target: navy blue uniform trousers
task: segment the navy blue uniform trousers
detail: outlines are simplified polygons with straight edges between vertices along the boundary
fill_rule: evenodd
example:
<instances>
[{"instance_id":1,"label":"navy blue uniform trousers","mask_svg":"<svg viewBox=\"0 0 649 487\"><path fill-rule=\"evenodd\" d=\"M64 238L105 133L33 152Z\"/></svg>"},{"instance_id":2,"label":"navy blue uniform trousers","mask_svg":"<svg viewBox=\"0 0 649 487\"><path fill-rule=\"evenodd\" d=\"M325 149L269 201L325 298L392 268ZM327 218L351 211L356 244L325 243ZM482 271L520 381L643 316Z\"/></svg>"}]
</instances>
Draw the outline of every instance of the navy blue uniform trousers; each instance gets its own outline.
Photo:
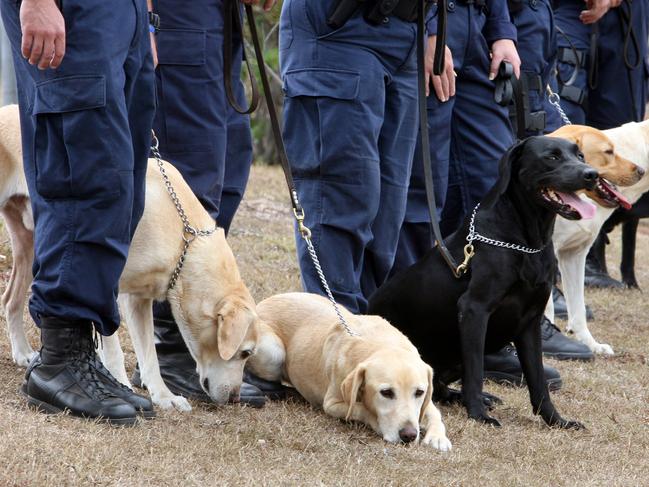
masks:
<instances>
[{"instance_id":1,"label":"navy blue uniform trousers","mask_svg":"<svg viewBox=\"0 0 649 487\"><path fill-rule=\"evenodd\" d=\"M31 199L35 228L34 278L29 306L31 314L38 325L42 316L75 321L93 321L100 334L109 335L117 329L120 321L116 301L119 279L125 264L131 240L144 208L145 176L154 106L153 69L150 50L145 0L64 0L63 10L66 26L66 55L58 70L39 71L20 55L21 35L18 4L14 1L2 0L2 17L13 48L19 94L25 171Z\"/></svg>"},{"instance_id":2,"label":"navy blue uniform trousers","mask_svg":"<svg viewBox=\"0 0 649 487\"><path fill-rule=\"evenodd\" d=\"M154 128L160 141L161 155L178 169L208 212L227 232L244 193L252 160L252 141L248 116L238 114L229 104L225 94L223 48L223 0L153 0L154 11L160 16L160 29L156 37L159 62L156 72L157 105ZM241 105L245 104L244 88L240 78L243 50L241 37L235 32L232 68L234 92Z\"/></svg>"},{"instance_id":3,"label":"navy blue uniform trousers","mask_svg":"<svg viewBox=\"0 0 649 487\"><path fill-rule=\"evenodd\" d=\"M441 219L442 231L446 236L457 228L466 214L478 203L495 182L498 176L498 161L513 141L508 109L496 104L494 100L494 83L488 79L490 66L489 47L483 34L486 18L482 10L471 5L456 4L448 16L447 44L452 52L456 74L456 95L446 102L440 102L432 89L427 101L431 160L435 186L437 212ZM421 149L418 144L414 159L410 183L406 216L401 228L398 251L393 273L411 265L424 255L433 245L426 200Z\"/></svg>"},{"instance_id":4,"label":"navy blue uniform trousers","mask_svg":"<svg viewBox=\"0 0 649 487\"><path fill-rule=\"evenodd\" d=\"M333 31L325 22L332 0L286 0L283 6L280 25L280 57L285 96L284 129L287 151L293 168L298 194L306 213L306 223L313 231L313 241L335 297L352 312L365 312L368 298L386 279L394 261L400 225L405 213L407 189L417 129L416 25L393 17L385 25L369 25L358 12L341 28ZM300 269L305 290L317 293L323 292L304 242L296 235Z\"/></svg>"},{"instance_id":5,"label":"navy blue uniform trousers","mask_svg":"<svg viewBox=\"0 0 649 487\"><path fill-rule=\"evenodd\" d=\"M594 60L589 56L591 26L582 24L579 18L579 13L583 8L583 2L579 0L556 0L554 10L556 23L566 34L558 36L558 44L560 48L570 49L571 42L575 48L584 52L586 57L585 66L580 68L574 86L585 92L586 98L583 104L563 98L561 102L562 107L573 123L590 125L602 129L612 128L630 121L641 121L644 117L647 98L647 46L649 15L649 0L624 0L620 7L612 9L597 23L599 31L597 46L597 63L596 86L589 86L588 77L588 70ZM630 12L638 46L637 50L630 39L625 43L626 36L621 21L622 12ZM565 81L569 80L575 67L573 64L559 61L558 65L559 77ZM630 70L625 61L632 65Z\"/></svg>"}]
</instances>

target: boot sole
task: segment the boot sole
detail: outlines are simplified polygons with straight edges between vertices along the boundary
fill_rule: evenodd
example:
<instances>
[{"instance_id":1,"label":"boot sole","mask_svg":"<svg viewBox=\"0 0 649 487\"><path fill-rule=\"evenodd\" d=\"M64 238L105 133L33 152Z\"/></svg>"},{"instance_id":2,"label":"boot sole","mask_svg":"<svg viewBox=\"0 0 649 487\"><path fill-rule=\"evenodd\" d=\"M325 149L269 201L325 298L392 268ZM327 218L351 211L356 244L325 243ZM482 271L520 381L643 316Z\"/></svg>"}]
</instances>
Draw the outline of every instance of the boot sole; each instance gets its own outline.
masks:
<instances>
[{"instance_id":1,"label":"boot sole","mask_svg":"<svg viewBox=\"0 0 649 487\"><path fill-rule=\"evenodd\" d=\"M557 353L549 352L543 352L544 357L552 358L557 360L572 361L582 361L586 362L594 360L594 355L591 353L585 353L581 354L577 353L569 353L555 352Z\"/></svg>"},{"instance_id":2,"label":"boot sole","mask_svg":"<svg viewBox=\"0 0 649 487\"><path fill-rule=\"evenodd\" d=\"M42 413L55 415L64 413L67 411L73 416L92 420L100 423L113 425L116 426L134 426L138 421L137 417L129 418L117 418L95 417L86 416L81 414L77 414L71 410L67 409L61 409L51 404L32 397L21 387L20 392L26 399L29 406Z\"/></svg>"},{"instance_id":3,"label":"boot sole","mask_svg":"<svg viewBox=\"0 0 649 487\"><path fill-rule=\"evenodd\" d=\"M517 387L523 387L527 385L523 378L513 375L495 371L493 372L485 372L485 377L486 379L499 384ZM547 380L546 381L549 391L556 391L562 388L562 379L560 378Z\"/></svg>"}]
</instances>

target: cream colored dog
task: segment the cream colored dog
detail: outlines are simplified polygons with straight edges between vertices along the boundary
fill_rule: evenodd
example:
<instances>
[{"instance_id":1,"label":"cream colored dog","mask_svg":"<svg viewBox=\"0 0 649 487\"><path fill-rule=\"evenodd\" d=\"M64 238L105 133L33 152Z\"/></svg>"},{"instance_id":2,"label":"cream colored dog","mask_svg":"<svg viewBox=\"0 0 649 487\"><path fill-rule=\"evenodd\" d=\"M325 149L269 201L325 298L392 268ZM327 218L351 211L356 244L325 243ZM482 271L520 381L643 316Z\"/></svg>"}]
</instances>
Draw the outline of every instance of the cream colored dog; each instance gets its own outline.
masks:
<instances>
[{"instance_id":1,"label":"cream colored dog","mask_svg":"<svg viewBox=\"0 0 649 487\"><path fill-rule=\"evenodd\" d=\"M183 226L165 186L155 160L149 160L146 189L146 208L133 239L127 262L120 281L120 307L123 319L127 324L140 367L142 380L155 404L163 408L175 407L184 411L192 410L187 400L171 393L161 378L154 342L152 308L153 301L168 299L182 335L197 365L201 383L207 394L219 405L238 397L245 362L255 349L258 330L255 303L241 279L234 257L221 228L210 237L198 237L191 243L185 263L175 287L168 291L170 277L181 254ZM8 286L2 298L6 313L13 358L18 365L26 367L34 353L26 338L22 317L26 295L31 281L31 265L33 258L33 223L22 163L18 108L14 105L0 108L0 206L12 243L14 264ZM177 170L165 162L164 167L192 225L200 229L214 228L215 222L203 208ZM116 334L103 340L103 356L106 366L117 379L130 386L124 366L123 354Z\"/></svg>"},{"instance_id":2,"label":"cream colored dog","mask_svg":"<svg viewBox=\"0 0 649 487\"><path fill-rule=\"evenodd\" d=\"M334 417L366 423L388 442L411 442L419 440L420 425L425 431L422 443L444 451L451 449L439 411L432 403L432 368L422 361L417 350L402 333L378 316L356 316L341 308L346 321L359 336L349 336L339 323L331 302L319 296L305 293L292 293L274 296L259 303L257 309L262 323L256 352L248 363L249 370L267 380L288 382L309 402Z\"/></svg>"},{"instance_id":3,"label":"cream colored dog","mask_svg":"<svg viewBox=\"0 0 649 487\"><path fill-rule=\"evenodd\" d=\"M594 166L603 177L624 187L619 187L619 194L626 199L625 205L636 202L649 188L649 120L641 123L629 123L620 127L600 132L605 137L597 136L595 129L564 127L550 135L567 138L577 143L584 154L586 162ZM594 218L587 220L569 221L559 217L556 221L553 236L553 245L557 256L568 313L568 331L574 332L575 338L589 347L595 353L609 355L614 353L610 345L597 342L590 332L587 324L584 297L584 273L587 254L601 227L617 206L606 205L597 195L589 194L598 205ZM545 312L549 319L554 320L554 309L551 297ZM629 166L629 161L633 162L641 171Z\"/></svg>"}]
</instances>

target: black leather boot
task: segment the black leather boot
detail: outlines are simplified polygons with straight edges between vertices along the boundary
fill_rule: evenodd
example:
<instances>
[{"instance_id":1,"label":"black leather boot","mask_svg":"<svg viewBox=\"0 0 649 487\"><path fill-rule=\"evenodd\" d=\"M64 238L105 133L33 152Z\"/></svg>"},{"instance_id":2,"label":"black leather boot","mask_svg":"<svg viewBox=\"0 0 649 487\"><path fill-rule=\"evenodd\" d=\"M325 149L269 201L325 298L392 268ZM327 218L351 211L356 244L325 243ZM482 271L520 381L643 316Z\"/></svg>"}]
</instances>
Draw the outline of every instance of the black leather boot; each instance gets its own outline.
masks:
<instances>
[{"instance_id":1,"label":"black leather boot","mask_svg":"<svg viewBox=\"0 0 649 487\"><path fill-rule=\"evenodd\" d=\"M514 346L509 345L495 353L484 355L484 370L485 378L497 383L519 387L525 386L526 384L521 366ZM554 368L544 364L544 372L547 384L550 391L554 391L559 390L562 386L562 381L559 372Z\"/></svg>"},{"instance_id":2,"label":"black leather boot","mask_svg":"<svg viewBox=\"0 0 649 487\"><path fill-rule=\"evenodd\" d=\"M564 295L562 291L556 286L554 286L552 291L552 295L554 307L554 311L555 319L557 318L565 320L568 320L568 316L567 307ZM590 307L586 303L585 308L587 321L591 321L594 319L594 315Z\"/></svg>"},{"instance_id":3,"label":"black leather boot","mask_svg":"<svg viewBox=\"0 0 649 487\"><path fill-rule=\"evenodd\" d=\"M544 316L541 325L543 355L560 360L574 360L589 361L594 358L593 352L585 345L562 334L557 326Z\"/></svg>"},{"instance_id":4,"label":"black leather boot","mask_svg":"<svg viewBox=\"0 0 649 487\"><path fill-rule=\"evenodd\" d=\"M168 303L155 303L154 308L154 327L156 339L156 349L162 378L173 394L181 395L189 399L207 402L211 402L211 398L206 394L200 385L195 363L184 341L172 316ZM260 380L259 385L263 384L266 390L262 390L255 385L244 382L240 390L240 403L259 408L264 406L266 401L266 393L272 394L274 398L285 394L283 386ZM137 367L132 377L132 383L141 388L141 378Z\"/></svg>"},{"instance_id":5,"label":"black leather boot","mask_svg":"<svg viewBox=\"0 0 649 487\"><path fill-rule=\"evenodd\" d=\"M21 391L26 397L29 404L44 412L51 413L59 413L68 410L72 415L98 419L115 425L133 425L137 420L138 413L133 406L113 393L105 384L95 365L98 359L95 353L92 325L88 323L72 323L54 318L42 318L41 323L41 335L42 347L39 355L34 358L27 370Z\"/></svg>"}]
</instances>

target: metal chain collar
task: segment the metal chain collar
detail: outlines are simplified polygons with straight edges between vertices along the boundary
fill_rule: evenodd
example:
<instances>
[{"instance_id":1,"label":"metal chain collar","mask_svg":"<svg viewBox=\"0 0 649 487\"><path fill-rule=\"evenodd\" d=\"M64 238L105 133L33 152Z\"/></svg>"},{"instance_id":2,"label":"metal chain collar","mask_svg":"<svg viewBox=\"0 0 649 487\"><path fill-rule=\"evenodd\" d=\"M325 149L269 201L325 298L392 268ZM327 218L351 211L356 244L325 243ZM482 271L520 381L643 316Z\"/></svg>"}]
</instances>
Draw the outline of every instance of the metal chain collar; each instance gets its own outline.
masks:
<instances>
[{"instance_id":1,"label":"metal chain collar","mask_svg":"<svg viewBox=\"0 0 649 487\"><path fill-rule=\"evenodd\" d=\"M171 276L168 287L168 291L174 288L184 265L190 244L198 237L213 235L217 229L217 224L213 229L205 230L201 230L197 229L191 225L188 218L172 185L169 177L165 169L159 150L159 141L153 132L151 151L156 161L164 182L166 188L169 194L183 224L183 248L178 261Z\"/></svg>"},{"instance_id":2,"label":"metal chain collar","mask_svg":"<svg viewBox=\"0 0 649 487\"><path fill-rule=\"evenodd\" d=\"M473 210L469 226L469 233L466 238L469 245L474 241L479 241L494 246L518 251L529 254L535 254L541 252L543 248L536 249L497 240L486 237L480 234L475 231L475 220L477 212L480 206L479 202Z\"/></svg>"},{"instance_id":3,"label":"metal chain collar","mask_svg":"<svg viewBox=\"0 0 649 487\"><path fill-rule=\"evenodd\" d=\"M556 93L552 91L551 86L547 85L548 100L551 105L555 107L561 118L565 126L566 125L572 125L572 123L562 108L560 104L560 96Z\"/></svg>"}]
</instances>

